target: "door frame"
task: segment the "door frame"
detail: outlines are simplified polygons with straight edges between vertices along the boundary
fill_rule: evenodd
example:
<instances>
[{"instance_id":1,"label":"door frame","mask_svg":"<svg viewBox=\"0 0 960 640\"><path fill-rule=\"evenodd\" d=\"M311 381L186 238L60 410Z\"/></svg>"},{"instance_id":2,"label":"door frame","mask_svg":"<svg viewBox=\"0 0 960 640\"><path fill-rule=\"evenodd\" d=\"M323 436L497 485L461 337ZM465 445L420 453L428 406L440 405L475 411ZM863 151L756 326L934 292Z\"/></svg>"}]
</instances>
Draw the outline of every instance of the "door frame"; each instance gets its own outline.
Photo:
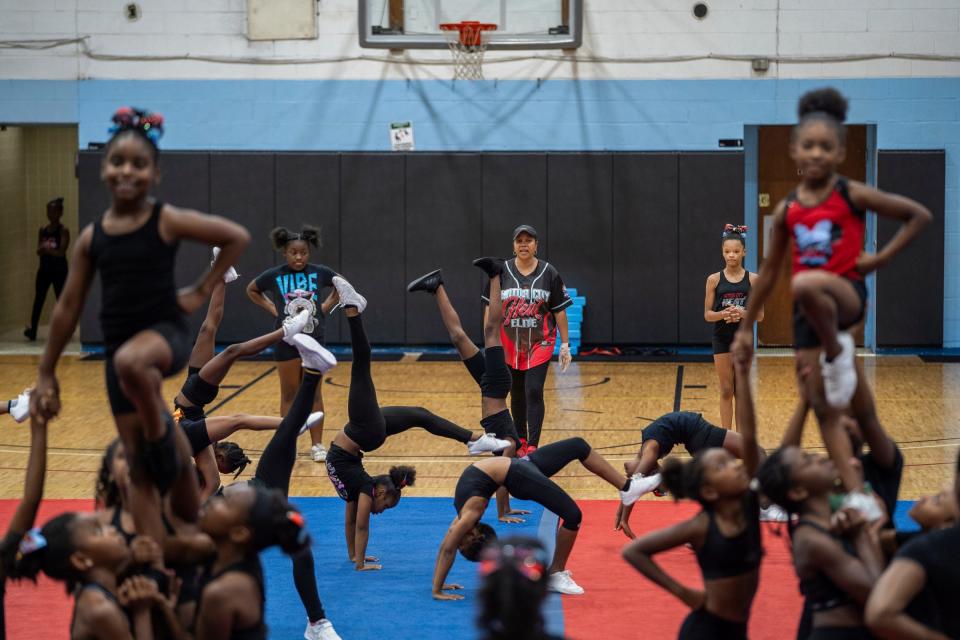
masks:
<instances>
[{"instance_id":1,"label":"door frame","mask_svg":"<svg viewBox=\"0 0 960 640\"><path fill-rule=\"evenodd\" d=\"M758 124L745 124L743 134L744 166L744 222L753 233L747 233L747 254L744 267L755 273L758 269L758 238L762 231L759 226L758 203L759 143L759 128L765 126L778 126L784 123L769 122ZM875 272L868 275L865 280L868 293L868 302L864 332L864 346L871 352L876 352L876 304L868 303L875 300L875 281L876 277ZM867 135L866 166L866 183L876 187L877 175L877 125L873 123L851 123L865 126ZM877 250L877 222L875 213L870 210L867 214L865 233L865 248L873 253ZM757 332L754 332L754 347L758 345Z\"/></svg>"}]
</instances>

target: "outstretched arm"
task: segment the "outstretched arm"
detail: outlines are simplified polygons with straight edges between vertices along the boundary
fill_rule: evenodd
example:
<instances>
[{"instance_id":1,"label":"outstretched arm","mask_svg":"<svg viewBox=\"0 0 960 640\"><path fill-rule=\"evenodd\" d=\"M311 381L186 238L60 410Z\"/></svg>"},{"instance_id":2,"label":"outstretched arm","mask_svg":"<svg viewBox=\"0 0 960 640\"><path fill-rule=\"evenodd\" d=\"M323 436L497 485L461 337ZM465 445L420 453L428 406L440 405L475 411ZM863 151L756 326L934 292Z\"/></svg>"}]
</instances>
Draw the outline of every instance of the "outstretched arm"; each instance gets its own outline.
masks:
<instances>
[{"instance_id":1,"label":"outstretched arm","mask_svg":"<svg viewBox=\"0 0 960 640\"><path fill-rule=\"evenodd\" d=\"M781 441L781 446L795 446L800 447L802 442L802 435L804 426L809 409L809 405L804 396L800 394L793 413L789 421Z\"/></svg>"},{"instance_id":2,"label":"outstretched arm","mask_svg":"<svg viewBox=\"0 0 960 640\"><path fill-rule=\"evenodd\" d=\"M55 374L55 369L64 348L75 331L94 273L94 269L90 259L89 252L93 234L93 225L88 225L81 234L71 260L67 278L62 293L55 306L51 320L49 337L38 367L38 379L31 397L31 415L47 420L57 415L60 408L58 383Z\"/></svg>"},{"instance_id":3,"label":"outstretched arm","mask_svg":"<svg viewBox=\"0 0 960 640\"><path fill-rule=\"evenodd\" d=\"M755 475L760 463L760 456L759 447L756 435L756 419L750 379L750 372L752 363L751 359L741 360L735 359L735 398L736 420L742 440L742 450L744 466L750 478Z\"/></svg>"},{"instance_id":4,"label":"outstretched arm","mask_svg":"<svg viewBox=\"0 0 960 640\"><path fill-rule=\"evenodd\" d=\"M356 515L354 549L354 554L353 558L356 570L361 571L377 570L381 569L381 564L367 564L365 555L368 542L369 532L370 515L372 506L372 498L368 495L364 493L359 496L356 505Z\"/></svg>"},{"instance_id":5,"label":"outstretched arm","mask_svg":"<svg viewBox=\"0 0 960 640\"><path fill-rule=\"evenodd\" d=\"M441 544L437 556L433 580L432 594L434 599L441 600L459 600L464 597L459 594L447 593L443 592L447 590L461 589L462 585L446 584L445 581L453 565L459 544L467 533L475 527L480 518L480 514L472 510L468 510L465 505L458 518L454 519Z\"/></svg>"}]
</instances>

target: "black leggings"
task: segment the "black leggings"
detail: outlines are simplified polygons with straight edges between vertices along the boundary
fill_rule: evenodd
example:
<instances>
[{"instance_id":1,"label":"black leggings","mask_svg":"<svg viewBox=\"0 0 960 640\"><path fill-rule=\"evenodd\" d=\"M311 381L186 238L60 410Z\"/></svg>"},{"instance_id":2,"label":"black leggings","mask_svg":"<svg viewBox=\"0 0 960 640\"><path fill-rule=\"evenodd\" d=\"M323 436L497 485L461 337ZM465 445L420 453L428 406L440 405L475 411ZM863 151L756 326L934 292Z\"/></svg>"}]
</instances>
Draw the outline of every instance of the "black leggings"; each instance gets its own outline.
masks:
<instances>
[{"instance_id":1,"label":"black leggings","mask_svg":"<svg viewBox=\"0 0 960 640\"><path fill-rule=\"evenodd\" d=\"M360 315L347 318L350 330L353 359L351 371L351 379L348 397L348 421L343 430L350 439L357 443L362 451L369 452L379 448L387 437L386 422L378 403L376 391L371 374L371 350L364 329Z\"/></svg>"},{"instance_id":2,"label":"black leggings","mask_svg":"<svg viewBox=\"0 0 960 640\"><path fill-rule=\"evenodd\" d=\"M545 382L550 363L547 361L528 370L521 370L511 369L512 378L511 399L511 410L519 436L527 440L528 444L538 446L545 413L544 395L543 394Z\"/></svg>"},{"instance_id":3,"label":"black leggings","mask_svg":"<svg viewBox=\"0 0 960 640\"><path fill-rule=\"evenodd\" d=\"M267 487L281 490L286 497L288 495L291 475L296 458L296 446L300 428L307 420L312 409L316 391L321 375L304 370L301 384L287 414L263 451L254 478ZM314 566L314 560L311 547L307 546L292 556L294 583L310 621L314 622L326 616L317 589Z\"/></svg>"},{"instance_id":4,"label":"black leggings","mask_svg":"<svg viewBox=\"0 0 960 640\"><path fill-rule=\"evenodd\" d=\"M692 612L685 618L678 635L678 640L747 640L747 624L730 621L722 618L704 609L699 609Z\"/></svg>"},{"instance_id":5,"label":"black leggings","mask_svg":"<svg viewBox=\"0 0 960 640\"><path fill-rule=\"evenodd\" d=\"M48 290L52 284L56 298L59 299L68 273L66 260L64 259L62 268L41 265L36 274L35 287L35 296L31 316L30 331L35 334L37 330L40 317Z\"/></svg>"},{"instance_id":6,"label":"black leggings","mask_svg":"<svg viewBox=\"0 0 960 640\"><path fill-rule=\"evenodd\" d=\"M558 516L562 521L561 527L574 531L579 529L582 519L582 513L574 500L550 478L573 460L585 461L592 449L584 439L576 437L552 443L536 450L524 459L517 459L512 462L504 484L511 495L519 499L528 499L533 500Z\"/></svg>"},{"instance_id":7,"label":"black leggings","mask_svg":"<svg viewBox=\"0 0 960 640\"><path fill-rule=\"evenodd\" d=\"M511 388L511 378L508 367L505 362L504 351L501 346L491 346L484 350L485 369L480 381L481 395L485 397L505 400Z\"/></svg>"},{"instance_id":8,"label":"black leggings","mask_svg":"<svg viewBox=\"0 0 960 640\"><path fill-rule=\"evenodd\" d=\"M381 412L385 422L386 436L396 435L412 428L420 427L433 435L458 441L465 444L470 442L472 432L441 417L421 407L392 406L382 408Z\"/></svg>"}]
</instances>

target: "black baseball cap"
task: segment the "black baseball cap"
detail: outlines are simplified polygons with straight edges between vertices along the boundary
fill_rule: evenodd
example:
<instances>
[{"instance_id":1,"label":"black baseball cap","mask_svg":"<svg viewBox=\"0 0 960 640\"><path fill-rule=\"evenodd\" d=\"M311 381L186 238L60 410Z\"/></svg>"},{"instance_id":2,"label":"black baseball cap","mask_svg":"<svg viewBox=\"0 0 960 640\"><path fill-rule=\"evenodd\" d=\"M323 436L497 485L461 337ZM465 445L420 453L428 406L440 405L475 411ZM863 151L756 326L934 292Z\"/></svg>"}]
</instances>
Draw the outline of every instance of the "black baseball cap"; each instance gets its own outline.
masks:
<instances>
[{"instance_id":1,"label":"black baseball cap","mask_svg":"<svg viewBox=\"0 0 960 640\"><path fill-rule=\"evenodd\" d=\"M532 236L534 239L538 238L537 231L531 225L523 225L517 226L513 232L513 237L514 241L521 233L526 233Z\"/></svg>"}]
</instances>

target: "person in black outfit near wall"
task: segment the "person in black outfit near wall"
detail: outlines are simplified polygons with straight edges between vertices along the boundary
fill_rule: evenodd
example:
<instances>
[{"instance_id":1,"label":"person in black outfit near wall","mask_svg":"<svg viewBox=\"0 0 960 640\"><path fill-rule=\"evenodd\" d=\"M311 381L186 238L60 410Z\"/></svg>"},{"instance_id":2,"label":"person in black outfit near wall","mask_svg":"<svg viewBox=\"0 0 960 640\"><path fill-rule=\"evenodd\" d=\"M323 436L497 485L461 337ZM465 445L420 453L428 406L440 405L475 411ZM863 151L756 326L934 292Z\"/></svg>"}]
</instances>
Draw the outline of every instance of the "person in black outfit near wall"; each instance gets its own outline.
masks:
<instances>
[{"instance_id":1,"label":"person in black outfit near wall","mask_svg":"<svg viewBox=\"0 0 960 640\"><path fill-rule=\"evenodd\" d=\"M746 226L727 224L722 235L722 252L725 264L724 269L707 277L704 307L704 320L714 324L713 341L714 364L719 380L721 426L726 429L732 428L734 413L734 370L730 348L732 341L746 308L752 284L758 275L746 271L742 265L746 252L745 242ZM763 321L762 307L757 316L757 321Z\"/></svg>"},{"instance_id":2,"label":"person in black outfit near wall","mask_svg":"<svg viewBox=\"0 0 960 640\"><path fill-rule=\"evenodd\" d=\"M335 271L324 265L310 263L311 247L320 248L319 230L305 224L298 233L282 227L272 229L270 236L274 248L282 253L285 263L264 271L248 284L246 291L249 299L275 317L274 329L280 329L285 318L295 315L305 309L311 313L306 332L320 344L324 343L325 316L331 311L335 301L333 295L320 302L323 289L331 286ZM281 393L280 416L286 416L302 378L297 350L286 344L278 343L275 347L276 367L280 382ZM323 418L310 429L312 443L311 456L315 462L324 462L327 452L323 445ZM320 413L324 409L321 387L317 389L312 411Z\"/></svg>"},{"instance_id":3,"label":"person in black outfit near wall","mask_svg":"<svg viewBox=\"0 0 960 640\"><path fill-rule=\"evenodd\" d=\"M68 229L60 223L63 213L63 198L59 197L47 202L47 216L50 224L40 228L38 234L37 254L40 258L40 264L36 276L34 301L31 316L30 326L24 330L24 336L31 341L36 340L38 325L48 289L53 286L56 298L59 299L67 276L68 268L66 256L70 241L70 234Z\"/></svg>"}]
</instances>

